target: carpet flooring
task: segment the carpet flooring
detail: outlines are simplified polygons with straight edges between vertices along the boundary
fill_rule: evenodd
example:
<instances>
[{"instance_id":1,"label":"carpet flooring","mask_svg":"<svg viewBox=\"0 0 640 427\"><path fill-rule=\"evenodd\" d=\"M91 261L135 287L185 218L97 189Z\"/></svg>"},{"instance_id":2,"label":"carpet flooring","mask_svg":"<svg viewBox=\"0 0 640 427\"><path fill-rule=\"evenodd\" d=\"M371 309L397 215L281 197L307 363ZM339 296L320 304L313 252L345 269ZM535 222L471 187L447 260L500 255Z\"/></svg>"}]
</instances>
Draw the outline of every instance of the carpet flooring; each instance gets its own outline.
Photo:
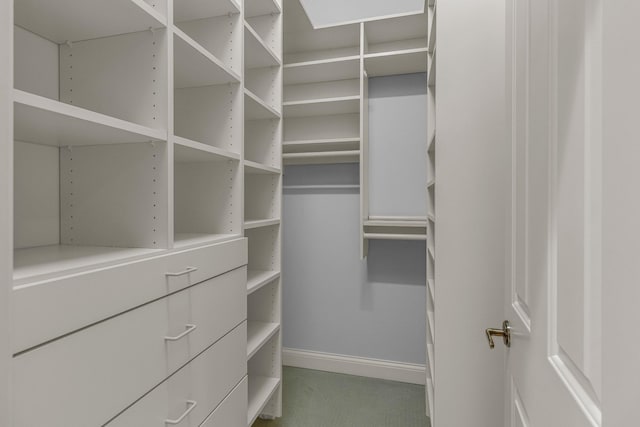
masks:
<instances>
[{"instance_id":1,"label":"carpet flooring","mask_svg":"<svg viewBox=\"0 0 640 427\"><path fill-rule=\"evenodd\" d=\"M430 427L429 419L425 414L425 401L424 386L325 372L297 368L285 367L283 374L283 417L275 420L257 420L252 427Z\"/></svg>"}]
</instances>

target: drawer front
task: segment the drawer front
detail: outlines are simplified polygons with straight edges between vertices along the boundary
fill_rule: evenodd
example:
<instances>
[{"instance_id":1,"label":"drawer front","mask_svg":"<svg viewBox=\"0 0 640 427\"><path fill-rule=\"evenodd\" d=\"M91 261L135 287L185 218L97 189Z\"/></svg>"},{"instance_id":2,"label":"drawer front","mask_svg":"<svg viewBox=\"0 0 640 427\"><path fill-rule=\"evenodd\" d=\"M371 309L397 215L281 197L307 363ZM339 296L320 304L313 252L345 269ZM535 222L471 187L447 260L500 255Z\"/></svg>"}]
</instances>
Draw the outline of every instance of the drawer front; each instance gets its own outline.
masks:
<instances>
[{"instance_id":1,"label":"drawer front","mask_svg":"<svg viewBox=\"0 0 640 427\"><path fill-rule=\"evenodd\" d=\"M236 387L204 422L200 427L246 427L248 407L247 399L248 393L248 379L245 377L241 383Z\"/></svg>"},{"instance_id":2,"label":"drawer front","mask_svg":"<svg viewBox=\"0 0 640 427\"><path fill-rule=\"evenodd\" d=\"M210 414L214 419L229 420L241 420L241 424L211 424L204 425L218 425L226 427L246 427L247 400L246 375L246 322L239 326L132 406L108 423L108 427L167 427L167 420L177 421L187 413L178 424L173 424L182 427L199 427ZM214 416L219 411L220 417ZM217 411L211 414L215 407ZM225 398L233 390L232 394Z\"/></svg>"},{"instance_id":3,"label":"drawer front","mask_svg":"<svg viewBox=\"0 0 640 427\"><path fill-rule=\"evenodd\" d=\"M13 358L15 427L48 426L81 427L101 425L162 381L217 340L246 319L246 267L242 267L108 320Z\"/></svg>"},{"instance_id":4,"label":"drawer front","mask_svg":"<svg viewBox=\"0 0 640 427\"><path fill-rule=\"evenodd\" d=\"M13 294L14 317L13 350L14 354L103 320L181 289L247 264L247 241L244 238L194 249L175 252L152 258L122 264L15 288ZM189 267L198 269L193 271Z\"/></svg>"}]
</instances>

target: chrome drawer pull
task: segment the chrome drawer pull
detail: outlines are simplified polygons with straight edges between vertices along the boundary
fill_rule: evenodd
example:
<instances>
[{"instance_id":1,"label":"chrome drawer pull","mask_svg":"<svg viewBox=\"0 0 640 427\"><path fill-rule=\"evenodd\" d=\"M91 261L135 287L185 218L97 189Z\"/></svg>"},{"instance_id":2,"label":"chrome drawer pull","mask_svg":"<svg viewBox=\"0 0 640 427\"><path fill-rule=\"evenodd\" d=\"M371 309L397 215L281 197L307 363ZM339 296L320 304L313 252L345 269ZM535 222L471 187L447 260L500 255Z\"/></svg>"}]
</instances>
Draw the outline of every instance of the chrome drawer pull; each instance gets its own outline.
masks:
<instances>
[{"instance_id":1,"label":"chrome drawer pull","mask_svg":"<svg viewBox=\"0 0 640 427\"><path fill-rule=\"evenodd\" d=\"M184 326L186 326L186 330L182 333L178 335L173 337L166 336L163 338L167 341L178 341L192 332L196 329L197 329L197 325L193 324L188 324Z\"/></svg>"},{"instance_id":2,"label":"chrome drawer pull","mask_svg":"<svg viewBox=\"0 0 640 427\"><path fill-rule=\"evenodd\" d=\"M167 419L165 420L165 424L174 425L181 423L197 405L197 402L192 400L187 400L187 405L190 405L186 411L177 419L175 420Z\"/></svg>"},{"instance_id":3,"label":"chrome drawer pull","mask_svg":"<svg viewBox=\"0 0 640 427\"><path fill-rule=\"evenodd\" d=\"M176 273L165 273L166 276L171 277L176 277L181 276L194 272L198 270L198 268L194 267L188 267L184 270Z\"/></svg>"}]
</instances>

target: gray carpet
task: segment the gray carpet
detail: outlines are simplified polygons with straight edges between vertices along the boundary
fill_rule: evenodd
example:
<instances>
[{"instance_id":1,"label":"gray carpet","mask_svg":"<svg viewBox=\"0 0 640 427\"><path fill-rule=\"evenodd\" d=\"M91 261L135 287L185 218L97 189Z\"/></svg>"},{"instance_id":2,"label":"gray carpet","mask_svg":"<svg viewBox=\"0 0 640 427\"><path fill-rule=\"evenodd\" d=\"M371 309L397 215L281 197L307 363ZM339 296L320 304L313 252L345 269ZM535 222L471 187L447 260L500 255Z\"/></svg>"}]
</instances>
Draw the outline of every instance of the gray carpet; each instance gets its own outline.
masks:
<instances>
[{"instance_id":1,"label":"gray carpet","mask_svg":"<svg viewBox=\"0 0 640 427\"><path fill-rule=\"evenodd\" d=\"M430 427L429 419L425 415L425 401L424 386L339 374L295 368L285 367L283 374L283 417L274 421L257 420L252 427Z\"/></svg>"}]
</instances>

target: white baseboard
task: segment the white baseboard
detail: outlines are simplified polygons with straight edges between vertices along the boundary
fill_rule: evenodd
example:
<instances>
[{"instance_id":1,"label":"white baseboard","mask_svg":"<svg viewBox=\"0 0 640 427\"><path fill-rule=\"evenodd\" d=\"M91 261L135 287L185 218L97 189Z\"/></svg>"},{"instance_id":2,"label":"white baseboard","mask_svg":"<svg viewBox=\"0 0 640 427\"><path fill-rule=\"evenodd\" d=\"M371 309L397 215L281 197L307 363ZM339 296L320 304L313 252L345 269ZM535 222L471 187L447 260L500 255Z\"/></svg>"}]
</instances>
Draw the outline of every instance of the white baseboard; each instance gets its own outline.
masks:
<instances>
[{"instance_id":1,"label":"white baseboard","mask_svg":"<svg viewBox=\"0 0 640 427\"><path fill-rule=\"evenodd\" d=\"M283 365L287 366L331 372L388 380L423 385L426 380L426 370L425 365L404 363L373 359L294 349L283 348Z\"/></svg>"}]
</instances>

